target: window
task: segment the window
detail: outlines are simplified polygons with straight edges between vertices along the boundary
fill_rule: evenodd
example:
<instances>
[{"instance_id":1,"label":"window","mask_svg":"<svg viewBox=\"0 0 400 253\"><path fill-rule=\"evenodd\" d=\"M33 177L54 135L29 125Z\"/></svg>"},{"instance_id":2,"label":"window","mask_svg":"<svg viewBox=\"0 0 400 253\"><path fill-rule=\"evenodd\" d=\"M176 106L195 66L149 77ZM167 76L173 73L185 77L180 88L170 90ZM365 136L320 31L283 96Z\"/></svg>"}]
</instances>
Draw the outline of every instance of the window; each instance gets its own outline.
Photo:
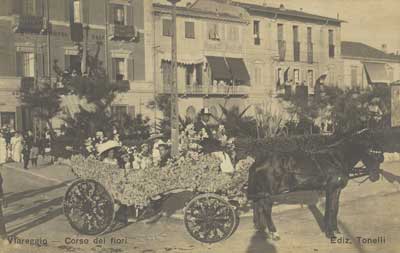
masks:
<instances>
[{"instance_id":1,"label":"window","mask_svg":"<svg viewBox=\"0 0 400 253\"><path fill-rule=\"evenodd\" d=\"M236 25L232 25L230 26L229 26L227 35L227 39L230 41L238 41L239 39L239 29Z\"/></svg>"},{"instance_id":2,"label":"window","mask_svg":"<svg viewBox=\"0 0 400 253\"><path fill-rule=\"evenodd\" d=\"M254 43L256 45L260 45L260 21L254 21L253 23L253 27Z\"/></svg>"},{"instance_id":3,"label":"window","mask_svg":"<svg viewBox=\"0 0 400 253\"><path fill-rule=\"evenodd\" d=\"M82 22L81 15L81 4L80 0L74 0L73 3L73 11L74 19L73 17L74 23L80 23Z\"/></svg>"},{"instance_id":4,"label":"window","mask_svg":"<svg viewBox=\"0 0 400 253\"><path fill-rule=\"evenodd\" d=\"M294 42L298 42L299 40L299 30L297 25L293 26L293 40Z\"/></svg>"},{"instance_id":5,"label":"window","mask_svg":"<svg viewBox=\"0 0 400 253\"><path fill-rule=\"evenodd\" d=\"M192 84L194 80L193 81L194 73L194 65L187 65L185 69L185 82L187 86L193 85Z\"/></svg>"},{"instance_id":6,"label":"window","mask_svg":"<svg viewBox=\"0 0 400 253\"><path fill-rule=\"evenodd\" d=\"M358 86L358 82L357 78L358 74L358 67L356 66L351 66L351 85L352 87L356 87Z\"/></svg>"},{"instance_id":7,"label":"window","mask_svg":"<svg viewBox=\"0 0 400 253\"><path fill-rule=\"evenodd\" d=\"M163 20L163 36L166 36L171 37L172 35L172 20L164 19Z\"/></svg>"},{"instance_id":8,"label":"window","mask_svg":"<svg viewBox=\"0 0 400 253\"><path fill-rule=\"evenodd\" d=\"M25 77L34 77L35 75L35 58L33 53L23 52L17 52L17 70L18 76Z\"/></svg>"},{"instance_id":9,"label":"window","mask_svg":"<svg viewBox=\"0 0 400 253\"><path fill-rule=\"evenodd\" d=\"M185 38L194 39L195 37L195 29L194 22L185 22Z\"/></svg>"},{"instance_id":10,"label":"window","mask_svg":"<svg viewBox=\"0 0 400 253\"><path fill-rule=\"evenodd\" d=\"M307 73L307 84L309 87L310 88L314 88L314 75L313 70L308 70Z\"/></svg>"},{"instance_id":11,"label":"window","mask_svg":"<svg viewBox=\"0 0 400 253\"><path fill-rule=\"evenodd\" d=\"M329 31L328 29L328 33L329 45L334 45L334 31L330 29Z\"/></svg>"},{"instance_id":12,"label":"window","mask_svg":"<svg viewBox=\"0 0 400 253\"><path fill-rule=\"evenodd\" d=\"M294 84L299 85L300 83L300 73L299 69L294 69L293 76Z\"/></svg>"},{"instance_id":13,"label":"window","mask_svg":"<svg viewBox=\"0 0 400 253\"><path fill-rule=\"evenodd\" d=\"M277 33L278 41L282 41L284 40L283 31L283 24L278 24L277 27Z\"/></svg>"},{"instance_id":14,"label":"window","mask_svg":"<svg viewBox=\"0 0 400 253\"><path fill-rule=\"evenodd\" d=\"M307 27L307 41L308 43L312 43L312 28L311 27Z\"/></svg>"},{"instance_id":15,"label":"window","mask_svg":"<svg viewBox=\"0 0 400 253\"><path fill-rule=\"evenodd\" d=\"M116 121L122 126L126 119L129 114L128 107L129 106L123 105L114 105L111 107L112 115L113 119Z\"/></svg>"},{"instance_id":16,"label":"window","mask_svg":"<svg viewBox=\"0 0 400 253\"><path fill-rule=\"evenodd\" d=\"M329 31L328 29L328 33L329 47L329 56L330 58L334 58L335 57L335 53L334 36L334 31L330 29Z\"/></svg>"},{"instance_id":17,"label":"window","mask_svg":"<svg viewBox=\"0 0 400 253\"><path fill-rule=\"evenodd\" d=\"M16 115L15 117L15 112L0 112L0 126L3 127L8 126L14 129L15 129L15 121Z\"/></svg>"},{"instance_id":18,"label":"window","mask_svg":"<svg viewBox=\"0 0 400 253\"><path fill-rule=\"evenodd\" d=\"M218 25L217 23L209 23L208 26L208 31L209 39L212 40L220 40Z\"/></svg>"},{"instance_id":19,"label":"window","mask_svg":"<svg viewBox=\"0 0 400 253\"><path fill-rule=\"evenodd\" d=\"M203 64L197 64L196 66L195 64L196 76L196 84L198 85L202 85L202 76L203 68Z\"/></svg>"},{"instance_id":20,"label":"window","mask_svg":"<svg viewBox=\"0 0 400 253\"><path fill-rule=\"evenodd\" d=\"M125 59L123 58L113 58L113 79L117 81L126 80L127 80L126 70Z\"/></svg>"},{"instance_id":21,"label":"window","mask_svg":"<svg viewBox=\"0 0 400 253\"><path fill-rule=\"evenodd\" d=\"M34 15L34 0L22 0L22 14L27 15Z\"/></svg>"},{"instance_id":22,"label":"window","mask_svg":"<svg viewBox=\"0 0 400 253\"><path fill-rule=\"evenodd\" d=\"M296 62L300 61L300 48L299 37L298 26L293 26L293 50L294 61Z\"/></svg>"},{"instance_id":23,"label":"window","mask_svg":"<svg viewBox=\"0 0 400 253\"><path fill-rule=\"evenodd\" d=\"M117 25L124 25L126 24L125 19L125 12L124 7L123 5L119 5L115 4L112 6L113 16L113 23Z\"/></svg>"},{"instance_id":24,"label":"window","mask_svg":"<svg viewBox=\"0 0 400 253\"><path fill-rule=\"evenodd\" d=\"M276 77L276 82L277 86L283 85L284 81L284 72L282 68L278 68L277 70Z\"/></svg>"},{"instance_id":25,"label":"window","mask_svg":"<svg viewBox=\"0 0 400 253\"><path fill-rule=\"evenodd\" d=\"M79 55L65 55L65 68L70 70L71 71L75 71L78 73L82 72L81 71L81 59Z\"/></svg>"}]
</instances>

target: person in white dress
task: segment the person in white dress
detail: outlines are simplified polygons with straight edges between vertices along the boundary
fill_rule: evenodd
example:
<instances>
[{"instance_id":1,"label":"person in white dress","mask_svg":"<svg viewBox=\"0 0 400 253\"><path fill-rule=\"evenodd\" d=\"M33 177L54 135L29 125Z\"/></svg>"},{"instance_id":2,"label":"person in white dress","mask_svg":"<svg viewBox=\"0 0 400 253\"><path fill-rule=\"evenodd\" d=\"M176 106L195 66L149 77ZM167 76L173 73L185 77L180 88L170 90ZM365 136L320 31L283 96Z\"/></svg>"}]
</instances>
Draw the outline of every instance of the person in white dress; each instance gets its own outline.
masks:
<instances>
[{"instance_id":1,"label":"person in white dress","mask_svg":"<svg viewBox=\"0 0 400 253\"><path fill-rule=\"evenodd\" d=\"M4 138L2 133L0 133L0 165L6 163L7 159L7 146L5 138Z\"/></svg>"},{"instance_id":2,"label":"person in white dress","mask_svg":"<svg viewBox=\"0 0 400 253\"><path fill-rule=\"evenodd\" d=\"M12 155L11 157L14 162L21 162L21 156L23 145L23 139L22 135L18 132L16 132L14 136L11 139L11 143Z\"/></svg>"}]
</instances>

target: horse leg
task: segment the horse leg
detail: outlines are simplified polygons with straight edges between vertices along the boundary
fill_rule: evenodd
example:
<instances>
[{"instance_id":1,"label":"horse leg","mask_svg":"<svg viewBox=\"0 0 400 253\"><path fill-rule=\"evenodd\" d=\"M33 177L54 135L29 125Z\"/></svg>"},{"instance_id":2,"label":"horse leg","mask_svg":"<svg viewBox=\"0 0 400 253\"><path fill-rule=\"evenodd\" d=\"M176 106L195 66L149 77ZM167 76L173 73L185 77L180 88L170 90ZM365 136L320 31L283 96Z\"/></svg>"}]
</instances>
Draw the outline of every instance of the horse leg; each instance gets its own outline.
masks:
<instances>
[{"instance_id":1,"label":"horse leg","mask_svg":"<svg viewBox=\"0 0 400 253\"><path fill-rule=\"evenodd\" d=\"M253 219L254 225L257 231L263 233L265 233L266 228L267 224L266 219L264 212L264 199L259 199L255 201L254 200L253 209Z\"/></svg>"},{"instance_id":2,"label":"horse leg","mask_svg":"<svg viewBox=\"0 0 400 253\"><path fill-rule=\"evenodd\" d=\"M324 224L325 222L325 231L326 237L330 238L334 236L332 226L332 208L333 200L332 202L333 193L331 189L327 189L326 192L325 211Z\"/></svg>"},{"instance_id":3,"label":"horse leg","mask_svg":"<svg viewBox=\"0 0 400 253\"><path fill-rule=\"evenodd\" d=\"M264 211L265 213L266 219L270 237L274 240L280 240L280 237L273 222L272 217L272 212L273 202L269 197L269 199L265 201Z\"/></svg>"},{"instance_id":4,"label":"horse leg","mask_svg":"<svg viewBox=\"0 0 400 253\"><path fill-rule=\"evenodd\" d=\"M341 190L341 188L335 190L333 195L333 206L332 223L332 228L334 233L336 234L340 234L340 232L337 225L337 218L339 210L339 202Z\"/></svg>"}]
</instances>

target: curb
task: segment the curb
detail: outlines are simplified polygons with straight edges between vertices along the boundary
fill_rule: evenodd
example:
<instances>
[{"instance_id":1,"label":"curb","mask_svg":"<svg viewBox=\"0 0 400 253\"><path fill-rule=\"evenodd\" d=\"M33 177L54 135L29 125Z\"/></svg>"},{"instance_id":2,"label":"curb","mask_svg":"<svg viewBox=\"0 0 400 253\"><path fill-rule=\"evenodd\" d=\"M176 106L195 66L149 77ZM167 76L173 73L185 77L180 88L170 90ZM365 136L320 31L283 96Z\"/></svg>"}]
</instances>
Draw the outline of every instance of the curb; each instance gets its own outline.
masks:
<instances>
[{"instance_id":1,"label":"curb","mask_svg":"<svg viewBox=\"0 0 400 253\"><path fill-rule=\"evenodd\" d=\"M3 164L2 166L5 168L16 170L20 172L29 174L36 177L59 184L62 183L64 183L65 182L54 178L47 177L43 175L35 173L34 172L16 167L9 164Z\"/></svg>"}]
</instances>

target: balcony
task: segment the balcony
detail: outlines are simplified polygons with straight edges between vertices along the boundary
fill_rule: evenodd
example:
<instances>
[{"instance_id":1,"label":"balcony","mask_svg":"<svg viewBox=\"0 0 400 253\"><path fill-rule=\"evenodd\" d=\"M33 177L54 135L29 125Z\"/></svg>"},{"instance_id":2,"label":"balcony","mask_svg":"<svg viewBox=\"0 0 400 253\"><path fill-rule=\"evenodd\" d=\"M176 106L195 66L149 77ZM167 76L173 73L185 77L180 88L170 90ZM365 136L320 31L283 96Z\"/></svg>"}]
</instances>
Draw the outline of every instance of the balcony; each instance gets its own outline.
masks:
<instances>
[{"instance_id":1,"label":"balcony","mask_svg":"<svg viewBox=\"0 0 400 253\"><path fill-rule=\"evenodd\" d=\"M48 30L49 26L46 19L40 16L22 15L13 15L12 24L12 28L14 32L23 33L46 33Z\"/></svg>"},{"instance_id":2,"label":"balcony","mask_svg":"<svg viewBox=\"0 0 400 253\"><path fill-rule=\"evenodd\" d=\"M135 40L137 36L137 32L134 26L130 25L124 25L114 24L110 24L109 29L109 39L112 40L124 40L131 41Z\"/></svg>"},{"instance_id":3,"label":"balcony","mask_svg":"<svg viewBox=\"0 0 400 253\"><path fill-rule=\"evenodd\" d=\"M300 42L296 41L294 41L293 44L293 50L294 62L299 62L300 60Z\"/></svg>"},{"instance_id":4,"label":"balcony","mask_svg":"<svg viewBox=\"0 0 400 253\"><path fill-rule=\"evenodd\" d=\"M309 42L308 44L307 42L307 63L309 64L313 64L313 43Z\"/></svg>"},{"instance_id":5,"label":"balcony","mask_svg":"<svg viewBox=\"0 0 400 253\"><path fill-rule=\"evenodd\" d=\"M286 41L284 40L278 40L278 49L279 57L279 61L285 61L286 51Z\"/></svg>"},{"instance_id":6,"label":"balcony","mask_svg":"<svg viewBox=\"0 0 400 253\"><path fill-rule=\"evenodd\" d=\"M250 87L244 85L232 86L224 85L226 86L210 85L194 85L192 86L178 87L178 94L184 95L201 96L209 95L224 96L244 96L248 95ZM168 93L167 94L171 93L171 89L169 86L165 86L164 89L164 93Z\"/></svg>"}]
</instances>

